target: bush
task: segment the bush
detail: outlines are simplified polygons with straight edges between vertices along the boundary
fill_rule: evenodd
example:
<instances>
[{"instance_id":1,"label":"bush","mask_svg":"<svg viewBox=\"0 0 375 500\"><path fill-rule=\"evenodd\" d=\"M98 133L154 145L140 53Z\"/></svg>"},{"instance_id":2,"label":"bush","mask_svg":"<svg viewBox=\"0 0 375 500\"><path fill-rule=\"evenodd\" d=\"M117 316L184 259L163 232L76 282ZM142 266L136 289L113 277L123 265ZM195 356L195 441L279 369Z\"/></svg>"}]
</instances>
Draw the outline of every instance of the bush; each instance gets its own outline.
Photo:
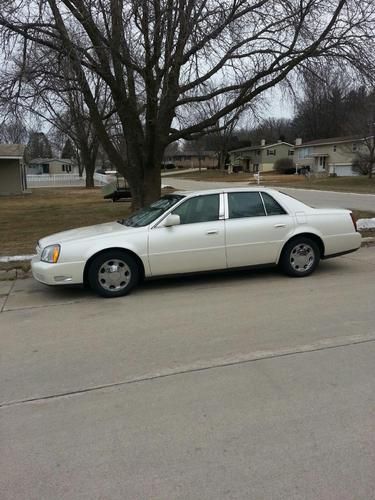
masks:
<instances>
[{"instance_id":1,"label":"bush","mask_svg":"<svg viewBox=\"0 0 375 500\"><path fill-rule=\"evenodd\" d=\"M294 162L293 159L289 158L281 158L277 160L276 159L273 169L279 173L288 174L294 174L296 171L296 167Z\"/></svg>"},{"instance_id":2,"label":"bush","mask_svg":"<svg viewBox=\"0 0 375 500\"><path fill-rule=\"evenodd\" d=\"M355 172L361 175L368 175L370 171L371 162L370 161L370 155L363 154L359 155L353 160L352 164L352 168L353 172Z\"/></svg>"}]
</instances>

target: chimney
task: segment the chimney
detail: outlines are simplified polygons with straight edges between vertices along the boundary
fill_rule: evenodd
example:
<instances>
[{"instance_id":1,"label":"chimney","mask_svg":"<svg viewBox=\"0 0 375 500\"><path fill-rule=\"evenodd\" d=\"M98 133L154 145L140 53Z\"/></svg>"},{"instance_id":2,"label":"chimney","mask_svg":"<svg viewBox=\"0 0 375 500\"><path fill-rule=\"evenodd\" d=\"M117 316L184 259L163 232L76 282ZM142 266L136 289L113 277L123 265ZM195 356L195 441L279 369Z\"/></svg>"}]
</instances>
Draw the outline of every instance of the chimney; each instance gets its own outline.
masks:
<instances>
[{"instance_id":1,"label":"chimney","mask_svg":"<svg viewBox=\"0 0 375 500\"><path fill-rule=\"evenodd\" d=\"M264 139L262 139L260 144L263 148L266 144L266 140Z\"/></svg>"},{"instance_id":2,"label":"chimney","mask_svg":"<svg viewBox=\"0 0 375 500\"><path fill-rule=\"evenodd\" d=\"M278 143L282 143L283 142L280 138L277 142Z\"/></svg>"},{"instance_id":3,"label":"chimney","mask_svg":"<svg viewBox=\"0 0 375 500\"><path fill-rule=\"evenodd\" d=\"M302 138L296 138L295 143L296 146L301 146L302 144Z\"/></svg>"}]
</instances>

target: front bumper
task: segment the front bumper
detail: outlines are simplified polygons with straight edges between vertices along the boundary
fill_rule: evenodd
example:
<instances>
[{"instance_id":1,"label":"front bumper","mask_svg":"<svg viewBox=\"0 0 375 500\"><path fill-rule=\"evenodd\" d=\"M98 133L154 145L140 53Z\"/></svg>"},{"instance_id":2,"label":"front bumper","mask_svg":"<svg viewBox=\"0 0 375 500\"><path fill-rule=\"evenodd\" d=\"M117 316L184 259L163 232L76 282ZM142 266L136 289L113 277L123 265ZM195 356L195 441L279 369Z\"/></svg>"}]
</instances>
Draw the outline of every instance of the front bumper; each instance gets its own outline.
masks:
<instances>
[{"instance_id":1,"label":"front bumper","mask_svg":"<svg viewBox=\"0 0 375 500\"><path fill-rule=\"evenodd\" d=\"M49 285L79 284L83 283L84 262L78 262L60 263L52 264L40 261L40 256L35 256L31 262L31 266L33 277L38 281L44 284Z\"/></svg>"}]
</instances>

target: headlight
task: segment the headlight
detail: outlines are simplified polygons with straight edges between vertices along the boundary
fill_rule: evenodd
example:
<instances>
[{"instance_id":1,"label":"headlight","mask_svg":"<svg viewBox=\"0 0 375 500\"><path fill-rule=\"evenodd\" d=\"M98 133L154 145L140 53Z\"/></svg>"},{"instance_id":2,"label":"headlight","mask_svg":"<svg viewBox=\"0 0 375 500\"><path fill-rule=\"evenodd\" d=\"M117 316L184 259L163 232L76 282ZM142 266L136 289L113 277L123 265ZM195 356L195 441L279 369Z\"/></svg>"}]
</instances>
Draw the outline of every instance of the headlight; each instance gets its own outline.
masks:
<instances>
[{"instance_id":1,"label":"headlight","mask_svg":"<svg viewBox=\"0 0 375 500\"><path fill-rule=\"evenodd\" d=\"M60 245L52 245L48 246L43 249L41 257L41 261L51 263L56 263L58 260L60 253Z\"/></svg>"}]
</instances>

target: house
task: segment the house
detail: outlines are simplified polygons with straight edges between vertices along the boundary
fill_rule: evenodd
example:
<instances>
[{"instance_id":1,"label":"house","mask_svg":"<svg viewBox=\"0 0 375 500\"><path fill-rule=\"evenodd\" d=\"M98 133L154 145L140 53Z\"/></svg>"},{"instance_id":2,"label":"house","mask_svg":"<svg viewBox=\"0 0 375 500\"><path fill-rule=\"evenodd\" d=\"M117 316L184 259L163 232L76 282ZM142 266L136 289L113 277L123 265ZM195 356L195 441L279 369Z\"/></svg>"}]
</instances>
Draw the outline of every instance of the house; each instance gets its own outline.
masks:
<instances>
[{"instance_id":1,"label":"house","mask_svg":"<svg viewBox=\"0 0 375 500\"><path fill-rule=\"evenodd\" d=\"M359 136L345 136L325 139L321 139L302 143L302 139L297 139L295 149L295 160L297 168L309 167L311 172L324 175L350 176L359 175L352 170L352 164L358 153L366 153L367 148L364 137Z\"/></svg>"},{"instance_id":2,"label":"house","mask_svg":"<svg viewBox=\"0 0 375 500\"><path fill-rule=\"evenodd\" d=\"M78 168L71 159L45 158L37 158L29 161L27 169L27 174L53 174L74 173L78 173Z\"/></svg>"},{"instance_id":3,"label":"house","mask_svg":"<svg viewBox=\"0 0 375 500\"><path fill-rule=\"evenodd\" d=\"M0 195L22 194L27 190L24 156L25 146L17 144L0 144Z\"/></svg>"},{"instance_id":4,"label":"house","mask_svg":"<svg viewBox=\"0 0 375 500\"><path fill-rule=\"evenodd\" d=\"M294 145L280 140L281 141L271 144L267 144L263 139L259 145L237 149L230 151L230 162L233 170L242 170L252 172L264 172L273 170L274 164L277 160L287 158L293 158L294 154Z\"/></svg>"},{"instance_id":5,"label":"house","mask_svg":"<svg viewBox=\"0 0 375 500\"><path fill-rule=\"evenodd\" d=\"M216 168L218 164L218 159L216 153L211 151L184 151L165 155L162 164L164 166L173 165L178 168Z\"/></svg>"}]
</instances>

